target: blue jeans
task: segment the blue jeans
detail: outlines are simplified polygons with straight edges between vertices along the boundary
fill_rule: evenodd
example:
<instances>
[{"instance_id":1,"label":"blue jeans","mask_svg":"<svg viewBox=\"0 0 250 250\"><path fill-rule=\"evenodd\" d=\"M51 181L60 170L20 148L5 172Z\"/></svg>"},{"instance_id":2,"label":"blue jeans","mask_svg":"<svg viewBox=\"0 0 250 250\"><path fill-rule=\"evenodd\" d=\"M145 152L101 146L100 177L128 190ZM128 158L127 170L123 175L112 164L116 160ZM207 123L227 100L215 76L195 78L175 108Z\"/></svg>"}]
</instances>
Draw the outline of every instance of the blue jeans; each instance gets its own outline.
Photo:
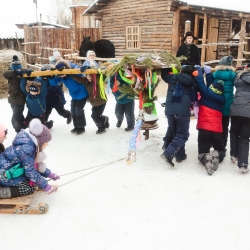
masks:
<instances>
[{"instance_id":1,"label":"blue jeans","mask_svg":"<svg viewBox=\"0 0 250 250\"><path fill-rule=\"evenodd\" d=\"M116 103L115 111L115 115L116 115L118 121L122 123L122 122L124 118L124 113L127 121L127 127L134 127L135 123L135 121L134 108L135 104L133 99L131 102L124 104L122 104Z\"/></svg>"},{"instance_id":2,"label":"blue jeans","mask_svg":"<svg viewBox=\"0 0 250 250\"><path fill-rule=\"evenodd\" d=\"M169 127L165 136L166 140L165 139L166 146L166 150L165 148L164 154L169 157L183 158L185 155L185 144L189 137L189 131L190 117L188 116L181 116L174 114L169 114L168 116L167 114L168 124Z\"/></svg>"}]
</instances>

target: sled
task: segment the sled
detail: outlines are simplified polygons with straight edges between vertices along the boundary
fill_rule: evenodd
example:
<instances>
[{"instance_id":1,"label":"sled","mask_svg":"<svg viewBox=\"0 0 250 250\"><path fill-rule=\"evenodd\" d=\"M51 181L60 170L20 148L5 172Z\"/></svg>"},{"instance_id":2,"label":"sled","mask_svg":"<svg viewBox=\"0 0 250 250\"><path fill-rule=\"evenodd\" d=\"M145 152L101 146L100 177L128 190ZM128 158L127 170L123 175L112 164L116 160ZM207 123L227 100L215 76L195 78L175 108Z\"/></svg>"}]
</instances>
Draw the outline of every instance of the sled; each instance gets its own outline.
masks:
<instances>
[{"instance_id":1,"label":"sled","mask_svg":"<svg viewBox=\"0 0 250 250\"><path fill-rule=\"evenodd\" d=\"M0 214L44 214L48 212L49 208L48 204L44 203L39 203L37 207L30 206L33 199L37 192L45 192L39 189L32 194L20 197L13 198L7 199L0 199Z\"/></svg>"}]
</instances>

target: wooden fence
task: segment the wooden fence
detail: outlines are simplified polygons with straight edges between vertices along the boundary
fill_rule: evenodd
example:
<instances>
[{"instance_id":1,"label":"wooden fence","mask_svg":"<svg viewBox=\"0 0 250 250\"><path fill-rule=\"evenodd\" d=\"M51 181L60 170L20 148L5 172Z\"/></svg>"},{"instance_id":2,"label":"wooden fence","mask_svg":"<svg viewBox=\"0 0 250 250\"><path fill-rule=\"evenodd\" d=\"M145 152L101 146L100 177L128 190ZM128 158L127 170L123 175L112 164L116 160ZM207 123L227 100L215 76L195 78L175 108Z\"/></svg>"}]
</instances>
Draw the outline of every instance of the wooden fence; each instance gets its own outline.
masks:
<instances>
[{"instance_id":1,"label":"wooden fence","mask_svg":"<svg viewBox=\"0 0 250 250\"><path fill-rule=\"evenodd\" d=\"M4 39L6 38L1 38L0 41L0 50L7 49L15 50L18 51L22 51L24 46L22 44L24 41L24 39L16 38L12 38Z\"/></svg>"},{"instance_id":2,"label":"wooden fence","mask_svg":"<svg viewBox=\"0 0 250 250\"><path fill-rule=\"evenodd\" d=\"M24 25L24 49L22 52L24 53L27 63L31 64L40 63L44 63L48 62L48 58L53 55L53 49L56 47L63 57L66 54L74 53L78 51L84 36L91 36L91 40L94 41L100 39L99 28L76 28L72 25L70 28L66 28L38 27L39 26L31 27Z\"/></svg>"}]
</instances>

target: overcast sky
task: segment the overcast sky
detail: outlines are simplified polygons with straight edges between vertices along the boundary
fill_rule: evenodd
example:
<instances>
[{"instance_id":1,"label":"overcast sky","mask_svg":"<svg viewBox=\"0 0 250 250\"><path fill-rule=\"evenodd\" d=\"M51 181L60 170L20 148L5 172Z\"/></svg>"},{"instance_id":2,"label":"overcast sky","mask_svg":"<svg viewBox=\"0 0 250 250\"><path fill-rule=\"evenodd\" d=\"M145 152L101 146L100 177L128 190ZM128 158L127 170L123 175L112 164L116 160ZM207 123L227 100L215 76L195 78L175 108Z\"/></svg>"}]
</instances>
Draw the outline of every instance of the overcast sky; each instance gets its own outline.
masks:
<instances>
[{"instance_id":1,"label":"overcast sky","mask_svg":"<svg viewBox=\"0 0 250 250\"><path fill-rule=\"evenodd\" d=\"M33 0L0 0L1 4L0 3L1 10L0 21L1 29L4 28L3 24L7 26L11 24L29 22L37 21L36 14L36 4L34 4ZM245 0L239 0L235 1L227 0L183 0L183 2L187 2L189 4L204 6L208 6L221 8L228 9L238 10L246 12L250 12L250 4L245 4L249 1ZM52 0L37 0L37 10L38 20L40 20L40 14L42 14L42 21L48 21L47 16L53 12L52 4Z\"/></svg>"}]
</instances>

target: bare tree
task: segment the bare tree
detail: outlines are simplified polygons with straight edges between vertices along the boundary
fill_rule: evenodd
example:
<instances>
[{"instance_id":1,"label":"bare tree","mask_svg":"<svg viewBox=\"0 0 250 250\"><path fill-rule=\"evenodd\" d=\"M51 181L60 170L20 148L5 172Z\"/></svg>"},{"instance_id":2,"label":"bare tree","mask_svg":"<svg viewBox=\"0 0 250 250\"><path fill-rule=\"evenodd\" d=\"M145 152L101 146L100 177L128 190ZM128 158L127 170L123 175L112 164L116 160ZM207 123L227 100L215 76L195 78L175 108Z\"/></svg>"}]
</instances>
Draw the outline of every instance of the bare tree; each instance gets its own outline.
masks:
<instances>
[{"instance_id":1,"label":"bare tree","mask_svg":"<svg viewBox=\"0 0 250 250\"><path fill-rule=\"evenodd\" d=\"M69 7L70 7L72 1L70 0L53 0L52 7L53 5L52 9L51 16L54 21L58 24L65 25L70 25L72 19L72 15L71 11Z\"/></svg>"}]
</instances>

